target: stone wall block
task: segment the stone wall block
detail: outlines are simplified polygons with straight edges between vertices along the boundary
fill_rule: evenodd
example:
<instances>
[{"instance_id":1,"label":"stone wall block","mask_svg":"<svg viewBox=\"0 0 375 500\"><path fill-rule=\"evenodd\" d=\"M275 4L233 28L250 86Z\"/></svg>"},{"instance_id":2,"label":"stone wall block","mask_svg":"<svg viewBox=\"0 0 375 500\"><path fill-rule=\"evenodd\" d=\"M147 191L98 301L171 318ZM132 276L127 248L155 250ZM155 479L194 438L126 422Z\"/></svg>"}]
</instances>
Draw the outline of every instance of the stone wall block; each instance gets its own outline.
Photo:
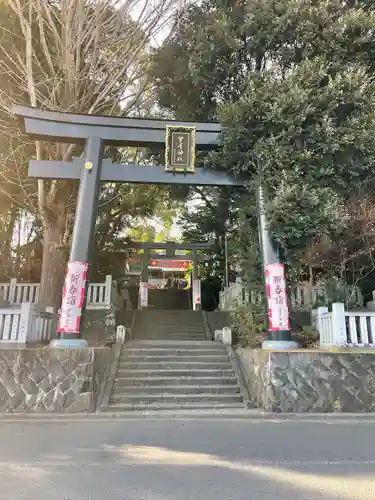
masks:
<instances>
[{"instance_id":1,"label":"stone wall block","mask_svg":"<svg viewBox=\"0 0 375 500\"><path fill-rule=\"evenodd\" d=\"M0 412L90 412L94 411L95 396L93 392L99 390L105 385L110 359L110 349L100 349L96 360L95 355L96 349L51 349L47 348L35 349L20 348L22 349L6 349L0 350L0 400Z\"/></svg>"},{"instance_id":2,"label":"stone wall block","mask_svg":"<svg viewBox=\"0 0 375 500\"><path fill-rule=\"evenodd\" d=\"M66 372L66 373L71 374L74 372L77 367L77 360L76 358L72 358L68 356L66 358L62 360L61 364Z\"/></svg>"},{"instance_id":3,"label":"stone wall block","mask_svg":"<svg viewBox=\"0 0 375 500\"><path fill-rule=\"evenodd\" d=\"M40 364L39 364L31 371L29 373L30 376L35 383L39 384L43 381L48 378L48 371Z\"/></svg>"},{"instance_id":4,"label":"stone wall block","mask_svg":"<svg viewBox=\"0 0 375 500\"><path fill-rule=\"evenodd\" d=\"M79 397L74 400L71 405L66 407L65 410L68 413L79 413L92 412L95 410L93 393L89 392L85 393L81 393Z\"/></svg>"},{"instance_id":5,"label":"stone wall block","mask_svg":"<svg viewBox=\"0 0 375 500\"><path fill-rule=\"evenodd\" d=\"M67 373L59 359L55 358L54 358L47 360L46 366L46 370L47 370L49 374L49 378L52 384L55 384L62 381L67 375Z\"/></svg>"},{"instance_id":6,"label":"stone wall block","mask_svg":"<svg viewBox=\"0 0 375 500\"><path fill-rule=\"evenodd\" d=\"M67 393L69 389L73 387L76 382L76 378L74 373L69 373L58 385L58 387L59 391L63 394Z\"/></svg>"},{"instance_id":7,"label":"stone wall block","mask_svg":"<svg viewBox=\"0 0 375 500\"><path fill-rule=\"evenodd\" d=\"M31 377L28 377L22 384L22 389L25 393L27 395L37 395L40 391L40 389L36 383L36 382L33 381Z\"/></svg>"},{"instance_id":8,"label":"stone wall block","mask_svg":"<svg viewBox=\"0 0 375 500\"><path fill-rule=\"evenodd\" d=\"M3 387L5 392L10 396L8 397L13 397L19 390L20 387L15 380L14 375L14 374L8 367L4 372L0 373L0 381Z\"/></svg>"},{"instance_id":9,"label":"stone wall block","mask_svg":"<svg viewBox=\"0 0 375 500\"><path fill-rule=\"evenodd\" d=\"M238 353L252 399L253 405L267 411L280 412L364 412L375 411L375 353L341 353L314 351L280 352L270 352L266 358L265 352L260 350L238 349Z\"/></svg>"}]
</instances>

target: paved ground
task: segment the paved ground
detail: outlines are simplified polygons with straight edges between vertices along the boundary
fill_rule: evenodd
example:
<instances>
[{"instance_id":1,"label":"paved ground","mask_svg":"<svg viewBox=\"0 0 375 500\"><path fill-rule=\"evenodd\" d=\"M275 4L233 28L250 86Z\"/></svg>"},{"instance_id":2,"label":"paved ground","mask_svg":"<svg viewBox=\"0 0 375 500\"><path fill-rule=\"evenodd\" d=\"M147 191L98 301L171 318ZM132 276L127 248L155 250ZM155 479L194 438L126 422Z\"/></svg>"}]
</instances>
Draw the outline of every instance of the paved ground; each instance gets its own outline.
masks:
<instances>
[{"instance_id":1,"label":"paved ground","mask_svg":"<svg viewBox=\"0 0 375 500\"><path fill-rule=\"evenodd\" d=\"M291 421L219 420L130 420L106 421L83 420L75 422L55 421L0 421L0 500L251 500L324 500L346 499L350 500L375 499L375 421L350 421L314 422L305 420Z\"/></svg>"}]
</instances>

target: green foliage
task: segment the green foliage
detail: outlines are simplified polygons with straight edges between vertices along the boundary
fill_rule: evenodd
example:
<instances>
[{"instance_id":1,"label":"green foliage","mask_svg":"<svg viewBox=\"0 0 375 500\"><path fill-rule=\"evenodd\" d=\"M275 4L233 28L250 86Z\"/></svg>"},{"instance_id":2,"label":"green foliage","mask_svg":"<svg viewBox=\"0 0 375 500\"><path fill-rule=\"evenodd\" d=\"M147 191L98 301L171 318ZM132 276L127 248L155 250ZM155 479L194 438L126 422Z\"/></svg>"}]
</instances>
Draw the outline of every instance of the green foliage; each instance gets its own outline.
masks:
<instances>
[{"instance_id":1,"label":"green foliage","mask_svg":"<svg viewBox=\"0 0 375 500\"><path fill-rule=\"evenodd\" d=\"M306 326L302 326L302 330L301 332L302 338L301 347L309 348L313 348L318 347L318 333L314 327L310 325L304 325Z\"/></svg>"},{"instance_id":2,"label":"green foliage","mask_svg":"<svg viewBox=\"0 0 375 500\"><path fill-rule=\"evenodd\" d=\"M354 309L363 307L361 299L357 296L355 287L354 287L343 282L336 278L332 278L326 282L325 287L325 294L320 296L313 305L313 309L322 306L332 307L332 303L340 302L345 304L346 309Z\"/></svg>"},{"instance_id":3,"label":"green foliage","mask_svg":"<svg viewBox=\"0 0 375 500\"><path fill-rule=\"evenodd\" d=\"M200 187L192 189L191 194L190 202L181 213L180 217L182 229L182 240L194 243L207 242L211 244L212 248L210 252L211 259L199 265L201 277L219 277L223 280L225 276L225 241L227 242L229 263L229 274L233 275L235 262L236 246L236 220L233 216L234 208L241 193L230 188L204 188Z\"/></svg>"},{"instance_id":4,"label":"green foliage","mask_svg":"<svg viewBox=\"0 0 375 500\"><path fill-rule=\"evenodd\" d=\"M263 178L274 190L280 185L275 176L281 174L284 181L305 182L318 189L323 183L328 184L335 182L335 187L347 189L348 182L365 178L370 169L374 156L371 140L374 124L375 85L372 78L361 66L349 65L332 74L329 61L321 57L303 62L280 81L269 71L250 79L245 92L236 103L223 106L220 115L226 130L223 140L223 149L211 156L214 161L220 160L235 172L242 172Z\"/></svg>"},{"instance_id":5,"label":"green foliage","mask_svg":"<svg viewBox=\"0 0 375 500\"><path fill-rule=\"evenodd\" d=\"M237 304L234 309L232 314L233 320L233 326L237 334L237 344L242 347L248 346L253 348L260 347L264 337L264 333L266 330L266 318L264 305L260 304L258 305L250 304L245 306L241 304Z\"/></svg>"},{"instance_id":6,"label":"green foliage","mask_svg":"<svg viewBox=\"0 0 375 500\"><path fill-rule=\"evenodd\" d=\"M375 4L369 1L343 2L339 0L255 0L251 2L226 2L219 0L207 0L190 8L179 20L173 33L156 56L153 75L158 84L159 103L178 118L195 119L219 118L224 126L221 149L203 159L207 166L249 176L248 196L239 198L229 208L227 219L235 225L236 260L244 262L250 235L256 231L254 212L254 182L262 181L267 187L270 201L268 208L273 233L295 275L303 275L305 263L301 256L317 240L327 236L333 243L340 234L340 249L350 243L350 235L346 231L347 201L355 189L366 181L366 189L373 190L374 179L375 86L374 82L375 24ZM196 218L190 218L186 234L218 239L214 212L210 211L208 203L204 202ZM369 272L373 255L369 250L366 263L361 263L361 276ZM343 260L340 271L325 268L326 273L348 274L348 264Z\"/></svg>"},{"instance_id":7,"label":"green foliage","mask_svg":"<svg viewBox=\"0 0 375 500\"><path fill-rule=\"evenodd\" d=\"M173 219L176 215L176 204L172 199L167 187L155 185L147 185L135 186L127 184L109 184L102 185L95 236L94 266L98 275L112 274L116 278L123 275L125 269L126 245L129 240L145 242L146 241L166 241L167 234L172 225ZM157 222L163 227L163 231L157 231L154 226Z\"/></svg>"},{"instance_id":8,"label":"green foliage","mask_svg":"<svg viewBox=\"0 0 375 500\"><path fill-rule=\"evenodd\" d=\"M303 62L282 81L277 81L268 73L250 81L246 92L237 103L223 107L221 115L227 130L224 136L222 149L212 155L211 162L225 165L236 173L243 172L266 183L271 200L269 209L276 237L283 246L290 249L290 245L305 247L309 240L331 232L343 220L342 207L344 198L354 183L360 182L370 175L375 158L372 138L375 131L375 83L362 69L347 67L333 76L329 76L329 64L323 59ZM327 79L325 84L320 83Z\"/></svg>"}]
</instances>

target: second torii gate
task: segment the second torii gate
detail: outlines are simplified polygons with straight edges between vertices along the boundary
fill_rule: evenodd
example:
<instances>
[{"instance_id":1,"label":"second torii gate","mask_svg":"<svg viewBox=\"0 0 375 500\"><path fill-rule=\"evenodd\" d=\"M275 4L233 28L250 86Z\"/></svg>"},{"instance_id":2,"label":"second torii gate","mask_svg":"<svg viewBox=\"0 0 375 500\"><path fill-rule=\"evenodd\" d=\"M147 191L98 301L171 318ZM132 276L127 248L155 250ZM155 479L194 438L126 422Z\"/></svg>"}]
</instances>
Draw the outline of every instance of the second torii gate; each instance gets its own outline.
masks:
<instances>
[{"instance_id":1,"label":"second torii gate","mask_svg":"<svg viewBox=\"0 0 375 500\"><path fill-rule=\"evenodd\" d=\"M207 243L187 243L165 242L158 243L154 242L130 242L124 247L130 250L143 250L143 254L138 254L137 257L142 261L140 285L141 302L146 308L148 303L147 295L148 269L150 260L162 260L166 259L179 260L188 260L192 261L192 301L194 310L199 310L201 306L201 284L198 273L198 263L209 259L209 256L200 254L198 252L211 249L213 244ZM153 253L154 250L165 250L165 253ZM190 252L181 254L176 252L182 250Z\"/></svg>"}]
</instances>

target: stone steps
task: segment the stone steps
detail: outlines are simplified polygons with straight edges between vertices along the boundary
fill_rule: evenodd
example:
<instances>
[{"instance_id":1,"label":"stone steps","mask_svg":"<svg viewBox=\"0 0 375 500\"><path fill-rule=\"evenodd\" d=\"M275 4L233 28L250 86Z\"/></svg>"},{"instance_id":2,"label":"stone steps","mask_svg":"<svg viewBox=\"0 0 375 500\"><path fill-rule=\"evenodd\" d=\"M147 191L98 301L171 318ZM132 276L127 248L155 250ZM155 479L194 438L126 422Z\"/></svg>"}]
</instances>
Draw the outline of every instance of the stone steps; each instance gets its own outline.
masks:
<instances>
[{"instance_id":1,"label":"stone steps","mask_svg":"<svg viewBox=\"0 0 375 500\"><path fill-rule=\"evenodd\" d=\"M149 339L145 339L140 342L139 340L132 340L126 344L127 349L132 350L142 349L149 350L166 350L187 350L196 352L202 349L208 350L222 350L222 345L211 341L207 341L207 339L201 340L177 340L161 339L157 340Z\"/></svg>"},{"instance_id":2,"label":"stone steps","mask_svg":"<svg viewBox=\"0 0 375 500\"><path fill-rule=\"evenodd\" d=\"M151 404L156 403L160 404L164 402L181 404L186 403L203 402L207 403L212 402L225 403L223 402L238 403L242 402L242 396L239 394L224 394L226 393L218 394L207 393L189 394L184 393L182 394L171 394L167 393L155 394L144 393L140 394L112 394L110 401L112 403L147 404Z\"/></svg>"},{"instance_id":3,"label":"stone steps","mask_svg":"<svg viewBox=\"0 0 375 500\"><path fill-rule=\"evenodd\" d=\"M168 371L183 370L192 370L209 371L207 370L217 371L230 370L232 366L230 361L214 362L207 362L191 361L187 362L176 360L170 360L163 362L154 361L154 362L141 361L137 362L133 362L126 360L124 361L120 360L118 366L120 374L124 371L133 370L139 370L153 372L155 373L158 370Z\"/></svg>"},{"instance_id":4,"label":"stone steps","mask_svg":"<svg viewBox=\"0 0 375 500\"><path fill-rule=\"evenodd\" d=\"M147 316L141 316L145 313L143 311L139 311L135 314L137 314L137 323L143 326L151 322L155 322L155 325L159 324L159 321L162 321L162 324L168 327L172 327L177 325L182 327L195 329L200 327L201 323L201 312L193 313L197 315L194 319L188 318L179 317L174 319L169 317L168 311L161 311L156 315L151 317Z\"/></svg>"},{"instance_id":5,"label":"stone steps","mask_svg":"<svg viewBox=\"0 0 375 500\"><path fill-rule=\"evenodd\" d=\"M168 317L172 318L175 317L179 318L182 317L188 318L189 317L195 317L196 313L196 311L183 309L182 310L176 309L172 309L168 310L164 310L161 312L166 312L168 313ZM144 309L143 311L146 315L150 316L157 315L161 311L155 308Z\"/></svg>"},{"instance_id":6,"label":"stone steps","mask_svg":"<svg viewBox=\"0 0 375 500\"><path fill-rule=\"evenodd\" d=\"M221 376L213 377L200 377L196 376L174 377L157 377L153 375L152 377L138 377L138 378L123 376L125 377L118 377L117 382L115 387L119 386L124 387L133 387L137 388L148 387L158 387L163 388L182 385L193 385L206 386L204 385L215 386L222 385L237 386L238 382L235 376L228 377Z\"/></svg>"},{"instance_id":7,"label":"stone steps","mask_svg":"<svg viewBox=\"0 0 375 500\"><path fill-rule=\"evenodd\" d=\"M109 403L107 407L103 408L102 411L106 412L149 411L172 411L195 410L208 410L212 411L219 410L236 410L244 408L243 404L226 402L185 402L173 403L169 402L144 404L128 403Z\"/></svg>"},{"instance_id":8,"label":"stone steps","mask_svg":"<svg viewBox=\"0 0 375 500\"><path fill-rule=\"evenodd\" d=\"M168 335L161 333L158 334L151 335L149 334L137 335L137 339L142 340L143 338L149 340L154 340L156 341L162 338L164 340L172 340L170 341L177 340L186 341L195 340L199 341L203 340L201 335L197 336L185 335L178 335L174 334Z\"/></svg>"},{"instance_id":9,"label":"stone steps","mask_svg":"<svg viewBox=\"0 0 375 500\"><path fill-rule=\"evenodd\" d=\"M145 347L144 349L135 347L133 348L127 348L126 353L126 357L130 358L144 356L153 357L157 356L164 357L169 357L173 356L177 357L206 356L222 356L224 352L220 349L212 347L201 347L200 349L185 347L168 347L156 348L151 346L149 347ZM226 358L227 356L226 352L225 354Z\"/></svg>"},{"instance_id":10,"label":"stone steps","mask_svg":"<svg viewBox=\"0 0 375 500\"><path fill-rule=\"evenodd\" d=\"M137 312L133 336L134 340L124 345L118 364L115 380L107 409L111 411L145 410L232 409L244 408L243 400L235 371L225 346L207 340L202 313L191 311L169 311L147 310Z\"/></svg>"},{"instance_id":11,"label":"stone steps","mask_svg":"<svg viewBox=\"0 0 375 500\"><path fill-rule=\"evenodd\" d=\"M202 328L202 324L200 321L195 324L188 323L186 325L180 322L181 320L174 323L168 323L162 318L155 318L155 320L141 321L137 321L137 326L142 328L152 326L154 330L169 330L173 332L177 327L178 331L190 333L190 332L194 332L199 333Z\"/></svg>"},{"instance_id":12,"label":"stone steps","mask_svg":"<svg viewBox=\"0 0 375 500\"><path fill-rule=\"evenodd\" d=\"M138 340L159 340L202 341L206 340L205 324L204 323L202 313L189 310L183 311L148 310L138 311L136 315L133 337Z\"/></svg>"},{"instance_id":13,"label":"stone steps","mask_svg":"<svg viewBox=\"0 0 375 500\"><path fill-rule=\"evenodd\" d=\"M161 334L163 335L174 336L180 338L181 335L189 336L202 337L202 341L206 338L201 334L204 333L203 328L192 329L192 328L185 329L176 325L172 327L168 327L161 325L161 326L139 325L137 325L137 331L141 333L147 332L147 335L151 335L156 336ZM164 338L160 338L161 341Z\"/></svg>"},{"instance_id":14,"label":"stone steps","mask_svg":"<svg viewBox=\"0 0 375 500\"><path fill-rule=\"evenodd\" d=\"M227 350L225 346L204 340L196 342L175 340L147 341L136 340L124 345L121 352L114 383L107 408L108 411L148 410L160 410L232 408L244 408L243 400L237 378Z\"/></svg>"},{"instance_id":15,"label":"stone steps","mask_svg":"<svg viewBox=\"0 0 375 500\"><path fill-rule=\"evenodd\" d=\"M185 320L181 318L177 319L174 321L170 321L167 316L160 315L160 317L156 316L153 318L140 318L139 315L143 313L138 311L137 316L137 324L141 326L146 326L153 322L155 327L162 326L169 328L179 327L186 330L199 330L201 326L201 317L200 317L193 321L188 320L190 319ZM196 313L199 315L200 316L200 313Z\"/></svg>"},{"instance_id":16,"label":"stone steps","mask_svg":"<svg viewBox=\"0 0 375 500\"><path fill-rule=\"evenodd\" d=\"M194 384L185 385L181 383L168 386L151 385L145 386L141 388L136 386L125 386L118 382L113 386L112 396L118 396L138 395L146 390L148 395L158 394L162 397L165 395L172 396L170 395L206 394L236 394L240 393L240 388L236 385L206 385L208 384L200 385Z\"/></svg>"},{"instance_id":17,"label":"stone steps","mask_svg":"<svg viewBox=\"0 0 375 500\"><path fill-rule=\"evenodd\" d=\"M235 372L231 366L227 369L209 369L189 368L166 369L161 368L153 370L147 369L126 369L118 370L117 377L127 377L131 376L135 378L143 378L153 376L157 378L172 377L180 378L183 377L196 377L201 378L206 376L209 377L235 377Z\"/></svg>"},{"instance_id":18,"label":"stone steps","mask_svg":"<svg viewBox=\"0 0 375 500\"><path fill-rule=\"evenodd\" d=\"M126 363L138 363L142 362L153 363L157 362L160 363L177 362L188 363L193 362L206 363L219 363L228 361L228 356L225 354L219 354L207 355L198 353L194 356L195 355L188 355L184 354L176 355L171 354L169 355L156 355L144 354L144 357L140 352L136 355L131 355L127 354L121 357L121 362Z\"/></svg>"},{"instance_id":19,"label":"stone steps","mask_svg":"<svg viewBox=\"0 0 375 500\"><path fill-rule=\"evenodd\" d=\"M184 324L182 319L177 320L172 322L168 322L166 318L160 317L161 318L154 317L156 318L149 318L146 320L142 320L137 322L137 326L145 327L146 326L150 326L150 323L153 322L153 328L167 328L172 329L177 327L180 330L185 330L186 332L191 331L200 331L202 324L200 318L194 322L187 320L187 324ZM139 312L138 315L143 313Z\"/></svg>"},{"instance_id":20,"label":"stone steps","mask_svg":"<svg viewBox=\"0 0 375 500\"><path fill-rule=\"evenodd\" d=\"M163 340L176 341L174 340L185 341L195 341L193 340L199 341L206 340L205 337L200 334L181 333L175 334L177 333L171 333L160 331L161 332L145 333L137 333L136 340L153 340L157 341L162 339Z\"/></svg>"}]
</instances>

